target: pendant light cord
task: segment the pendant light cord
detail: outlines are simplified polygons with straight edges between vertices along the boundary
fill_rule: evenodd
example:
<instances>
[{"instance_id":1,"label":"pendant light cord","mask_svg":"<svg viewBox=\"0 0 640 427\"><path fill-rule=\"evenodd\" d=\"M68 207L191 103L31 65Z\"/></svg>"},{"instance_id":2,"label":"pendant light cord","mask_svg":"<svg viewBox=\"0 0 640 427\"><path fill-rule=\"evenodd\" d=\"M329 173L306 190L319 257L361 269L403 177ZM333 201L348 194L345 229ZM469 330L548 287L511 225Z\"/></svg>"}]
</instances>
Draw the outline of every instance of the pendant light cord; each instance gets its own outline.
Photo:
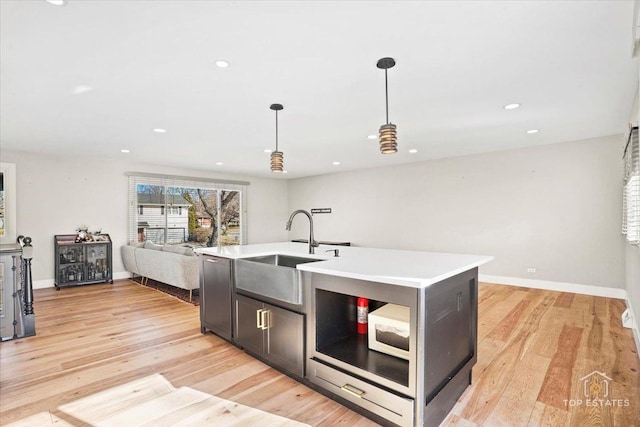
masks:
<instances>
[{"instance_id":1,"label":"pendant light cord","mask_svg":"<svg viewBox=\"0 0 640 427\"><path fill-rule=\"evenodd\" d=\"M278 150L278 112L277 110L275 111L276 115L276 153Z\"/></svg>"},{"instance_id":2,"label":"pendant light cord","mask_svg":"<svg viewBox=\"0 0 640 427\"><path fill-rule=\"evenodd\" d=\"M387 73L387 69L385 69L385 90L386 110L386 121L388 125L389 123L389 117L388 110L389 112L388 103L388 84Z\"/></svg>"}]
</instances>

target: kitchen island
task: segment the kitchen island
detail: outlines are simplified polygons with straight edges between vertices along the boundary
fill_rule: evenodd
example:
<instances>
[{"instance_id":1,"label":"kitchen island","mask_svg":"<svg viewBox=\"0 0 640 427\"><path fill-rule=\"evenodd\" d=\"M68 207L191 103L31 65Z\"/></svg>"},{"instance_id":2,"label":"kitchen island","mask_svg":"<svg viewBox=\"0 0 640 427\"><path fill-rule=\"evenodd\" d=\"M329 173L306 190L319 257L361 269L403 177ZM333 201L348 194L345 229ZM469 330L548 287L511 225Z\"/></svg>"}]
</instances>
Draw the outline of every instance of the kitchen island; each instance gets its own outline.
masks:
<instances>
[{"instance_id":1,"label":"kitchen island","mask_svg":"<svg viewBox=\"0 0 640 427\"><path fill-rule=\"evenodd\" d=\"M477 359L477 283L478 267L492 260L490 256L466 255L353 247L319 246L312 255L305 244L284 242L280 243L197 249L201 257L201 320L203 332L210 330L292 376L380 423L407 426L436 426L444 419L466 387L471 383L471 370ZM371 343L377 339L378 330L370 336L357 333L355 314L357 298L367 299L370 311L387 306L399 306L406 311L407 346L404 358L388 351L370 349ZM254 271L290 275L300 283L300 294L294 298L281 298L262 283L264 278ZM275 255L296 261L295 266L281 266ZM252 269L254 261L263 263L266 259L275 264ZM252 274L244 273L248 265Z\"/></svg>"}]
</instances>

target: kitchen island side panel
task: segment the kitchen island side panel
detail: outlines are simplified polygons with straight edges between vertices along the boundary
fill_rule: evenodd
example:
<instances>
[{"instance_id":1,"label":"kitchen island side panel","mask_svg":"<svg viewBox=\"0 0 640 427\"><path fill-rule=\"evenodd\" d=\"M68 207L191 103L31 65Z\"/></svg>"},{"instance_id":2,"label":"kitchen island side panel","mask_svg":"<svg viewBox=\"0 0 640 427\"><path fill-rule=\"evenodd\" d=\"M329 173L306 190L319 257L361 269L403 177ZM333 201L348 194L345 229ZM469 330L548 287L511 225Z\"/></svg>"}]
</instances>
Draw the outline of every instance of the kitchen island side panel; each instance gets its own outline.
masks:
<instances>
[{"instance_id":1,"label":"kitchen island side panel","mask_svg":"<svg viewBox=\"0 0 640 427\"><path fill-rule=\"evenodd\" d=\"M424 358L424 404L417 406L416 411L424 410L424 426L438 426L447 416L472 379L472 369L477 361L478 293L478 269L474 268L424 289L426 313L423 335L425 345Z\"/></svg>"}]
</instances>

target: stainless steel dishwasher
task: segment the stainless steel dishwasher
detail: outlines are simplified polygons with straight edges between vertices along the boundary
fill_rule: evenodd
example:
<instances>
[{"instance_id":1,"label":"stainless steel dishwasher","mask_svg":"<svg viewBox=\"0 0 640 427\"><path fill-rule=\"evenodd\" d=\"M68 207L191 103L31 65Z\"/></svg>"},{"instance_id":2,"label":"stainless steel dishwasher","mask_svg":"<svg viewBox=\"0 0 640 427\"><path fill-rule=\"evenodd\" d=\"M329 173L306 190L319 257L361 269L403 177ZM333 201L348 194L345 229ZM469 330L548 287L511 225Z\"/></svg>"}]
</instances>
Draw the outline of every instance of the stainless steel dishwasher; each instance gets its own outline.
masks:
<instances>
[{"instance_id":1,"label":"stainless steel dishwasher","mask_svg":"<svg viewBox=\"0 0 640 427\"><path fill-rule=\"evenodd\" d=\"M233 313L232 292L233 288L232 277L233 262L229 259L205 255L201 255L200 272L200 306L201 328L202 334L209 330L230 341L232 340L232 325Z\"/></svg>"}]
</instances>

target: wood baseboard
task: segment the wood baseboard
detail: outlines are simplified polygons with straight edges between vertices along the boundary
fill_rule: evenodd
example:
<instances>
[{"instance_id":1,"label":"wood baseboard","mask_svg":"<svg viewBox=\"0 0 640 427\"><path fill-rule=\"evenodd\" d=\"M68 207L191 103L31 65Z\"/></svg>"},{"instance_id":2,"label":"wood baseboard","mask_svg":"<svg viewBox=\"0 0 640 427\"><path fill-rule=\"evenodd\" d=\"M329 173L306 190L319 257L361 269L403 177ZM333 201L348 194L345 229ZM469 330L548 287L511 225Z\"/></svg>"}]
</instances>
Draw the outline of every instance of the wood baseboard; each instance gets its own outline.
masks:
<instances>
[{"instance_id":1,"label":"wood baseboard","mask_svg":"<svg viewBox=\"0 0 640 427\"><path fill-rule=\"evenodd\" d=\"M597 296L627 300L627 294L625 289L601 286L587 285L563 282L548 281L513 277L479 274L479 281L489 283L508 285L547 290L580 294L593 296Z\"/></svg>"}]
</instances>

